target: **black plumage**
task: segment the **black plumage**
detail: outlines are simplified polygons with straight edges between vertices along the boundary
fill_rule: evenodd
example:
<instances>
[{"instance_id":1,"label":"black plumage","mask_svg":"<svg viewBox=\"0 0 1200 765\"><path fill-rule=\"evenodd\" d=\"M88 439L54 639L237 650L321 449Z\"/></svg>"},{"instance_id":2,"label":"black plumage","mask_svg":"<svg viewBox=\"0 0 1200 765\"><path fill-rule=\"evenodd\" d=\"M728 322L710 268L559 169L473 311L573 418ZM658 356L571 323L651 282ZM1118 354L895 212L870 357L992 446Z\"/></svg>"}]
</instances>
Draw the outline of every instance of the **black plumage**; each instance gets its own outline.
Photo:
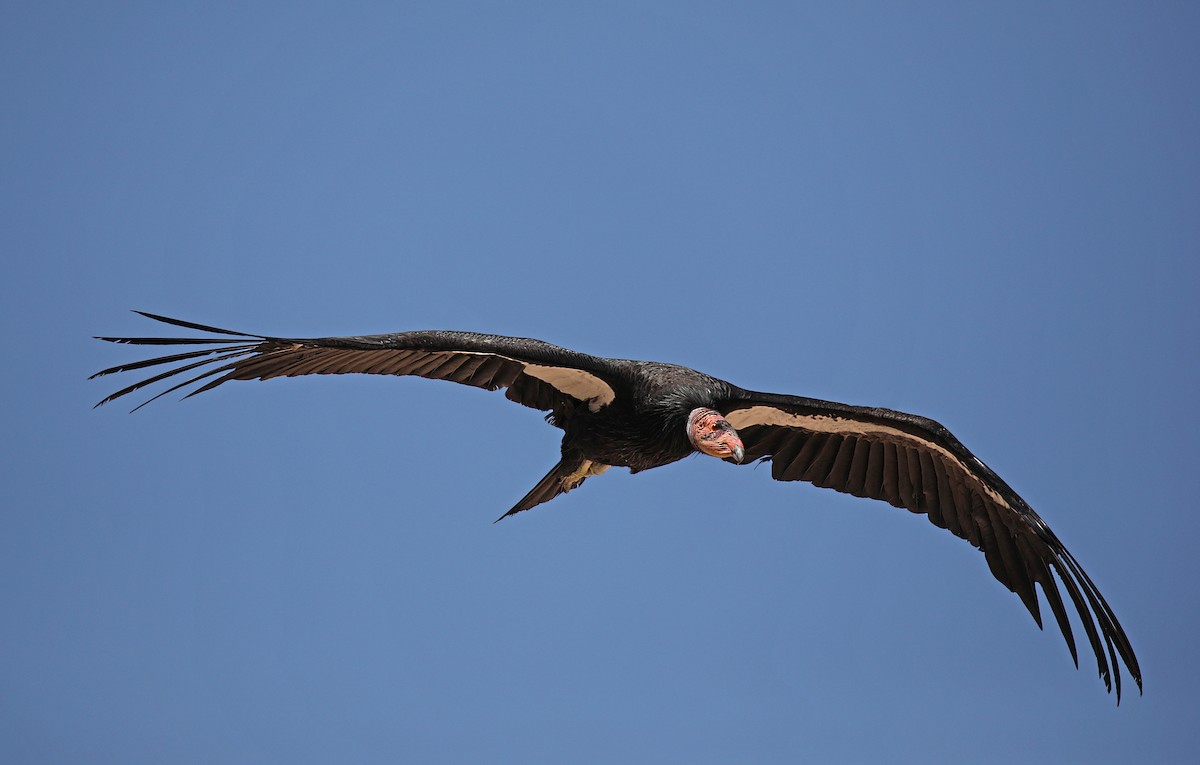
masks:
<instances>
[{"instance_id":1,"label":"black plumage","mask_svg":"<svg viewBox=\"0 0 1200 765\"><path fill-rule=\"evenodd\" d=\"M168 324L221 335L214 338L99 338L117 343L206 347L111 367L92 377L169 365L168 369L107 396L101 404L182 374L184 379L148 400L196 383L188 397L230 381L306 375L356 373L418 376L504 391L511 401L547 412L546 420L564 431L560 461L506 516L523 511L573 489L613 465L637 472L675 462L701 448L693 437L694 417L712 414L716 437L739 443L736 453L704 451L734 462L769 461L773 479L806 482L925 514L931 521L982 550L993 576L1019 597L1041 627L1042 621L1035 585L1039 585L1077 664L1078 658L1070 621L1057 582L1061 582L1082 624L1105 685L1121 695L1121 662L1141 687L1141 675L1134 652L1116 617L1080 564L1025 501L943 427L932 420L887 409L859 407L794 396L749 391L691 369L671 364L595 357L531 339L462 332L424 331L365 336L295 339L239 333L150 314L143 315Z\"/></svg>"}]
</instances>

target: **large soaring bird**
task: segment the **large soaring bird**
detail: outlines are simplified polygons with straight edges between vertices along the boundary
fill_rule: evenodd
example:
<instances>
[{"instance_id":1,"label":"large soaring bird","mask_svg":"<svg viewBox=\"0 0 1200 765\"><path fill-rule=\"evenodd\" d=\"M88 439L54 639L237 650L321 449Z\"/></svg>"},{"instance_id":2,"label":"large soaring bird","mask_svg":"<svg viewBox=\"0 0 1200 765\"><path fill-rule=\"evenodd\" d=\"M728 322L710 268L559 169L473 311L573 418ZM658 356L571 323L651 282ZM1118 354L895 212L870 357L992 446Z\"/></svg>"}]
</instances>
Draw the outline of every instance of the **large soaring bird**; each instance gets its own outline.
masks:
<instances>
[{"instance_id":1,"label":"large soaring bird","mask_svg":"<svg viewBox=\"0 0 1200 765\"><path fill-rule=\"evenodd\" d=\"M229 380L255 380L313 374L412 375L497 390L519 404L547 412L546 421L564 431L559 463L502 518L551 500L616 465L634 473L672 463L697 451L730 462L769 461L773 479L805 482L918 512L981 550L994 577L1018 595L1040 627L1042 622L1035 584L1039 584L1077 666L1078 658L1070 621L1055 575L1078 613L1106 687L1121 696L1120 658L1141 689L1142 678L1133 649L1117 618L1088 575L1042 519L1007 484L936 421L887 409L854 406L796 396L749 391L694 370L673 364L594 357L531 339L453 331L419 331L380 335L300 339L251 335L145 313L147 318L220 337L102 337L107 341L137 345L205 347L120 365L98 372L94 377L164 365L174 366L108 396L96 406L179 374L200 370L154 397L206 380L187 395L205 392Z\"/></svg>"}]
</instances>

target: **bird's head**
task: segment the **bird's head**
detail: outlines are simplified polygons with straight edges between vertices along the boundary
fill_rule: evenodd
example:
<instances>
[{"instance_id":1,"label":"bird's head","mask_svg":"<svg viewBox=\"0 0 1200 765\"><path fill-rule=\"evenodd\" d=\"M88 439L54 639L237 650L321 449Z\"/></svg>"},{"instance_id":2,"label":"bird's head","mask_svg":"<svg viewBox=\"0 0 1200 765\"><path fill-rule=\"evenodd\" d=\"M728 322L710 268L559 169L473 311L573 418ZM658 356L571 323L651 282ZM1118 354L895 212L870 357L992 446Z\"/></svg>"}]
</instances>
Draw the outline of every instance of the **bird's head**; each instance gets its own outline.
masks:
<instances>
[{"instance_id":1,"label":"bird's head","mask_svg":"<svg viewBox=\"0 0 1200 765\"><path fill-rule=\"evenodd\" d=\"M744 446L737 432L730 422L720 413L715 410L701 407L692 410L687 421L687 434L690 442L695 449L705 454L722 459L732 458L734 462L740 463L744 457Z\"/></svg>"}]
</instances>

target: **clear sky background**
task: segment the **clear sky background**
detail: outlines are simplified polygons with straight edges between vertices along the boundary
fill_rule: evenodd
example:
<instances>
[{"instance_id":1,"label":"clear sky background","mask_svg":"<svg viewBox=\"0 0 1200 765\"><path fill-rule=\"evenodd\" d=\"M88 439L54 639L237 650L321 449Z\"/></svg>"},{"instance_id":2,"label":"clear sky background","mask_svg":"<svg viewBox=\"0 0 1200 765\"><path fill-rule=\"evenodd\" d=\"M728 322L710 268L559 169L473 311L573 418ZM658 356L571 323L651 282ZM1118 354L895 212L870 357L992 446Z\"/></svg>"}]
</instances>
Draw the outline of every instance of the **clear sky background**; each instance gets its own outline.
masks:
<instances>
[{"instance_id":1,"label":"clear sky background","mask_svg":"<svg viewBox=\"0 0 1200 765\"><path fill-rule=\"evenodd\" d=\"M0 219L7 265L0 289L5 348L0 576L0 760L13 763L516 762L1194 762L1200 747L1198 511L1194 493L1200 420L1200 11L1195 3L1069 3L241 3L11 4L0 27ZM86 381L88 373L140 355L89 336L162 332L133 308L260 333L305 336L448 328L531 336L595 354L680 362L748 387L914 411L940 420L1036 507L1085 566L1122 619L1143 664L1146 695L1106 696L1085 647L1079 672L1053 627L1043 634L970 546L909 513L698 457L636 477L617 469L545 507L493 525L556 461L560 433L498 394L417 379L330 377L233 384L180 404L168 397L137 413L91 404L131 380Z\"/></svg>"}]
</instances>

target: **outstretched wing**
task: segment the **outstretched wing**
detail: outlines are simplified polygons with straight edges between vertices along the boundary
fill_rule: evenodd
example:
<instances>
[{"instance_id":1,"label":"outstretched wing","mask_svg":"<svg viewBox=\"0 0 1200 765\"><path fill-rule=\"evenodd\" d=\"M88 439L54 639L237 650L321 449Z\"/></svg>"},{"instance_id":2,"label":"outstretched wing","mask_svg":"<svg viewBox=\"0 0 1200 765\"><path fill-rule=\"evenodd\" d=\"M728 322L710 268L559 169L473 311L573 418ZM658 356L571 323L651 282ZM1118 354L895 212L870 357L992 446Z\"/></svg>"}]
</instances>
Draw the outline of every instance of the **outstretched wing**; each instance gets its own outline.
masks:
<instances>
[{"instance_id":1,"label":"outstretched wing","mask_svg":"<svg viewBox=\"0 0 1200 765\"><path fill-rule=\"evenodd\" d=\"M138 408L167 393L207 380L187 394L185 398L211 389L229 380L248 380L316 374L358 373L422 377L455 382L491 390L505 388L508 399L546 412L584 405L596 411L614 401L622 380L608 360L564 349L539 340L453 331L420 331L378 335L303 339L280 338L235 332L137 311L151 319L184 328L218 334L224 337L142 338L102 337L97 339L126 344L206 347L114 366L91 377L168 365L168 369L107 396L98 406L158 382L196 371L143 403Z\"/></svg>"},{"instance_id":2,"label":"outstretched wing","mask_svg":"<svg viewBox=\"0 0 1200 765\"><path fill-rule=\"evenodd\" d=\"M770 461L773 479L785 481L805 481L852 495L880 500L928 516L929 520L982 550L994 577L1019 596L1041 628L1042 622L1034 583L1040 585L1078 667L1076 647L1067 613L1052 571L1062 583L1081 620L1098 663L1098 672L1111 692L1114 678L1119 702L1121 689L1119 656L1141 689L1142 679L1134 652L1119 622L1088 575L1042 519L1012 489L940 424L928 419L887 409L858 407L793 396L740 391L739 396L717 406L740 434L746 451L744 462Z\"/></svg>"}]
</instances>

